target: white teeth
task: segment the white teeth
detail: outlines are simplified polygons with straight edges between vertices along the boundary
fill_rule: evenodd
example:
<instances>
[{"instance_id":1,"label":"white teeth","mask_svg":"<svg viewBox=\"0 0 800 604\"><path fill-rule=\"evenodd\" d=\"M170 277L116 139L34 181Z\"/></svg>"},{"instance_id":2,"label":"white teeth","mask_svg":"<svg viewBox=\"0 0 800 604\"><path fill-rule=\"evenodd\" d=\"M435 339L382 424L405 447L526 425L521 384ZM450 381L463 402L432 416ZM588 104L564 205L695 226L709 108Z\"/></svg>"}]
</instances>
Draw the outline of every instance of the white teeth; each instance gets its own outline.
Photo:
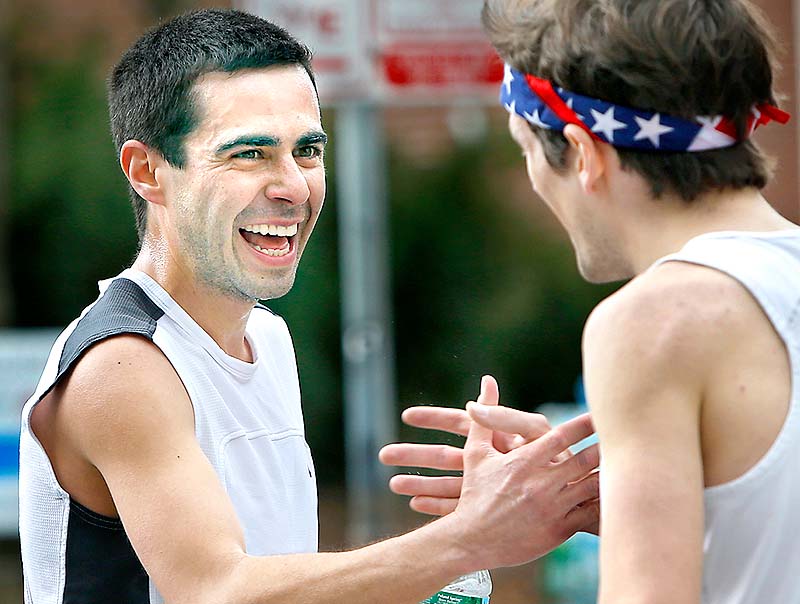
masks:
<instances>
[{"instance_id":1,"label":"white teeth","mask_svg":"<svg viewBox=\"0 0 800 604\"><path fill-rule=\"evenodd\" d=\"M253 246L256 250L263 254L273 257L281 257L287 255L290 251L290 247L287 242L287 245L282 248L278 249L264 249L257 245Z\"/></svg>"},{"instance_id":2,"label":"white teeth","mask_svg":"<svg viewBox=\"0 0 800 604\"><path fill-rule=\"evenodd\" d=\"M278 236L290 237L296 235L298 231L298 225L294 224L289 226L283 226L267 224L262 224L258 225L248 225L243 228L243 230L263 235Z\"/></svg>"}]
</instances>

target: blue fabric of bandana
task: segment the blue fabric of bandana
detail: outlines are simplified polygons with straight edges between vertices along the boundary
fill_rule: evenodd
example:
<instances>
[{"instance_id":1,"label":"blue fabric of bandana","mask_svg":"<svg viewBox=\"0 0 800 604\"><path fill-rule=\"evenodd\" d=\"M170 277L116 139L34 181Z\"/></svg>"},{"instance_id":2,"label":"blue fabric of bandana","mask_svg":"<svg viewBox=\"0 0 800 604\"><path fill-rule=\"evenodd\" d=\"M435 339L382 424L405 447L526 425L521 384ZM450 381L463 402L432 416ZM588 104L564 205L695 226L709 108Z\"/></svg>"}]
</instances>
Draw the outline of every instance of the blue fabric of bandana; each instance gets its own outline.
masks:
<instances>
[{"instance_id":1,"label":"blue fabric of bandana","mask_svg":"<svg viewBox=\"0 0 800 604\"><path fill-rule=\"evenodd\" d=\"M625 107L571 92L538 78L520 72L506 65L500 96L501 103L511 113L521 116L534 126L561 131L569 123L577 124L595 138L617 147L651 151L694 152L729 147L738 143L733 123L723 117L699 117L694 120L688 120L661 113ZM789 115L769 105L754 107L747 125L747 137L759 126L773 120L783 123L789 120Z\"/></svg>"}]
</instances>

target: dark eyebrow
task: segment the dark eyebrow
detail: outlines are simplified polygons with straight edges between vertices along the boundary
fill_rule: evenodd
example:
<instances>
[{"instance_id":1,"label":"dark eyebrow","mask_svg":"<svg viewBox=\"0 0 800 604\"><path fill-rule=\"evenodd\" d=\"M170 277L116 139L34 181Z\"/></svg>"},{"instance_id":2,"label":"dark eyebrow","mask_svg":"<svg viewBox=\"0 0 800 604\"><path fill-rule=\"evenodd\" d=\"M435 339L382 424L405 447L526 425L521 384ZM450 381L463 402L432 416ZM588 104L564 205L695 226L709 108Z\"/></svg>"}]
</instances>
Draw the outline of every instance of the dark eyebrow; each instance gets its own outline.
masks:
<instances>
[{"instance_id":1,"label":"dark eyebrow","mask_svg":"<svg viewBox=\"0 0 800 604\"><path fill-rule=\"evenodd\" d=\"M309 146L315 144L326 144L328 141L328 136L324 132L318 131L314 131L305 134L298 138L295 146L300 147Z\"/></svg>"},{"instance_id":2,"label":"dark eyebrow","mask_svg":"<svg viewBox=\"0 0 800 604\"><path fill-rule=\"evenodd\" d=\"M235 147L241 146L258 147L276 147L280 145L280 139L270 136L263 136L245 135L223 144L217 148L216 153L221 154Z\"/></svg>"}]
</instances>

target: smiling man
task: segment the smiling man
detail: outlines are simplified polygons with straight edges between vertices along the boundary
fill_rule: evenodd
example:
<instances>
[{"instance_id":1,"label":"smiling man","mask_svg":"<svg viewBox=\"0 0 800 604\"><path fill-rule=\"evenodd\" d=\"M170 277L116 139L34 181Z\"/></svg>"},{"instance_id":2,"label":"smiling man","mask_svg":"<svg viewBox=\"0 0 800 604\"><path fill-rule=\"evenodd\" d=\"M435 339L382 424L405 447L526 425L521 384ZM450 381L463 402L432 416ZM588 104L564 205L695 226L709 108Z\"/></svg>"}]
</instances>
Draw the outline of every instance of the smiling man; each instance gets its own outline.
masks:
<instances>
[{"instance_id":1,"label":"smiling man","mask_svg":"<svg viewBox=\"0 0 800 604\"><path fill-rule=\"evenodd\" d=\"M112 130L136 215L141 248L131 268L100 284L101 295L58 338L36 391L23 410L20 461L20 529L27 604L222 604L269 602L418 602L458 576L481 568L522 563L543 554L576 531L596 523L596 505L580 505L597 497L597 478L585 476L598 464L596 451L551 462L565 448L593 430L585 417L506 453L494 448L491 432L474 425L465 448L462 499L455 512L414 532L351 552L317 554L317 498L313 463L305 438L294 352L286 324L258 302L287 293L325 200L324 135L308 50L278 26L238 11L206 10L179 17L147 33L126 52L112 74L109 95ZM496 384L486 379L480 401L497 404ZM498 488L510 479L510 491Z\"/></svg>"}]
</instances>

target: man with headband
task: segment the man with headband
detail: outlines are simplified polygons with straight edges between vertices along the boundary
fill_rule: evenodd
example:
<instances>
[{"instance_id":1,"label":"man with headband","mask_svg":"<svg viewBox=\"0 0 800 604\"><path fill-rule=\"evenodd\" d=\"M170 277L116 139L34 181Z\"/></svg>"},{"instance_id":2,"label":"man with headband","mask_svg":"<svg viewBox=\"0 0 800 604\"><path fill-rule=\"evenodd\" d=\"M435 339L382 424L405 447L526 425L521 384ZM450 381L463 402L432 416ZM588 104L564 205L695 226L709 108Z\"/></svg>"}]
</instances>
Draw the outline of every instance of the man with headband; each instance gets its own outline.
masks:
<instances>
[{"instance_id":1,"label":"man with headband","mask_svg":"<svg viewBox=\"0 0 800 604\"><path fill-rule=\"evenodd\" d=\"M601 445L601 576L599 601L603 604L635 603L783 604L800 602L800 514L800 259L800 229L774 211L760 193L769 178L769 162L750 137L755 129L772 121L785 124L789 115L776 108L773 90L773 44L762 16L748 0L485 0L484 27L507 66L501 94L513 138L523 150L532 187L562 223L572 242L581 274L592 283L633 279L594 310L585 327L583 346L586 393ZM525 425L519 411L470 405L471 417L490 428L513 430ZM415 424L432 424L433 410L409 412ZM437 494L419 487L410 494L428 498ZM383 457L403 462L403 455L390 449ZM440 509L454 505L440 496Z\"/></svg>"}]
</instances>

